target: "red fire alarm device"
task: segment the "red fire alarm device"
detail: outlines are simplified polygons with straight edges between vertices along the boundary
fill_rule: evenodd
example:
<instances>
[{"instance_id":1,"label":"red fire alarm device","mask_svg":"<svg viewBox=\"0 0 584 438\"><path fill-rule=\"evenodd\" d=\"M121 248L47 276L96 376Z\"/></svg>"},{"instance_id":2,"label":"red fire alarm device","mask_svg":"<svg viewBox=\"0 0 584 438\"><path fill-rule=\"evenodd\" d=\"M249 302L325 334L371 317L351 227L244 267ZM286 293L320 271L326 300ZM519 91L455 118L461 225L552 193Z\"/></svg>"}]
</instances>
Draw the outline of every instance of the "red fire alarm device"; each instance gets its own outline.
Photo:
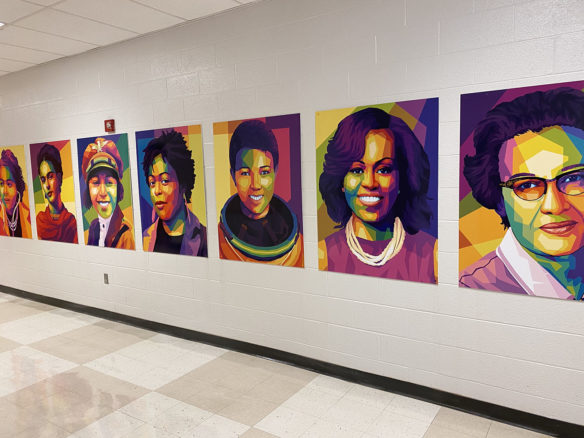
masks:
<instances>
[{"instance_id":1,"label":"red fire alarm device","mask_svg":"<svg viewBox=\"0 0 584 438\"><path fill-rule=\"evenodd\" d=\"M114 133L115 131L115 120L113 119L109 119L111 120L106 120L104 121L105 131L109 133Z\"/></svg>"}]
</instances>

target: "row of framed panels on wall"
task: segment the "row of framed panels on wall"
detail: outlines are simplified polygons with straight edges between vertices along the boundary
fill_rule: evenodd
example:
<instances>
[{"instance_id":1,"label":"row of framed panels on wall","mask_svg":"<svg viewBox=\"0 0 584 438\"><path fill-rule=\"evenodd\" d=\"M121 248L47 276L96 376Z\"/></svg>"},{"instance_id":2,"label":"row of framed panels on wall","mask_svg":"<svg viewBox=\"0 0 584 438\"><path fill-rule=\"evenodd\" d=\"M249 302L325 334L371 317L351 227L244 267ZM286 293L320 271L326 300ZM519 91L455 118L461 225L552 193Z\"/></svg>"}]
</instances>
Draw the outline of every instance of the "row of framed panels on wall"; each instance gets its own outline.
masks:
<instances>
[{"instance_id":1,"label":"row of framed panels on wall","mask_svg":"<svg viewBox=\"0 0 584 438\"><path fill-rule=\"evenodd\" d=\"M461 95L459 231L460 287L465 287L581 301L584 291L584 81ZM315 120L317 177L318 260L320 270L429 283L437 283L438 139L438 98L317 111ZM135 250L134 218L140 218L144 251L207 257L208 242L201 126L195 125L136 132L136 168L131 168L128 134L100 135L76 140L77 162L73 164L72 143L66 140L31 144L29 153L37 239L78 243L77 221L83 221L84 244ZM213 123L216 206L220 258L297 267L304 267L300 142L300 114ZM32 238L24 146L0 147L0 235ZM139 214L134 214L131 180L132 172L138 172ZM82 206L74 205L77 190Z\"/></svg>"}]
</instances>

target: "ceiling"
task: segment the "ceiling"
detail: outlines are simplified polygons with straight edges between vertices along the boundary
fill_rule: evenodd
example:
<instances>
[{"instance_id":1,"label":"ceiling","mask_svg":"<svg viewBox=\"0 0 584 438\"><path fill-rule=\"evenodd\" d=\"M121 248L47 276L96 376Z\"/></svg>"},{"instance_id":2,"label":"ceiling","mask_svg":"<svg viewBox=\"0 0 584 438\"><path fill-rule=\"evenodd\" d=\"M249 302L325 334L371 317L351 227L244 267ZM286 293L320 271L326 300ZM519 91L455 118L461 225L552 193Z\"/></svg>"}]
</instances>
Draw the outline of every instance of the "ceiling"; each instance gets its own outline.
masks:
<instances>
[{"instance_id":1,"label":"ceiling","mask_svg":"<svg viewBox=\"0 0 584 438\"><path fill-rule=\"evenodd\" d=\"M0 22L7 23L0 31L0 76L63 57L73 55L166 28L188 21L218 13L256 0L0 0Z\"/></svg>"}]
</instances>

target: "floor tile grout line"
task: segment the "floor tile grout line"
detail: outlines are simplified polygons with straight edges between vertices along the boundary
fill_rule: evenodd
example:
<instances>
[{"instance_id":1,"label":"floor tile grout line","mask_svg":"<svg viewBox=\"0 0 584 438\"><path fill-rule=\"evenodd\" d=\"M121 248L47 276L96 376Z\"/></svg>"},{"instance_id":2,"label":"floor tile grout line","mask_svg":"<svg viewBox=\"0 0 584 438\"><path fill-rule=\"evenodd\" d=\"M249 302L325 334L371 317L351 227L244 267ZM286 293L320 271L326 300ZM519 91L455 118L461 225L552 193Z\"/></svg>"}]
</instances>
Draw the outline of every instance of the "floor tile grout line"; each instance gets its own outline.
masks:
<instances>
[{"instance_id":1,"label":"floor tile grout line","mask_svg":"<svg viewBox=\"0 0 584 438\"><path fill-rule=\"evenodd\" d=\"M80 305L16 290L14 294L23 298L45 302L44 300L56 302L56 308L64 308L73 312L80 312L101 318L105 321L113 321L117 323L154 331L170 336L210 345L218 346L255 357L258 349L270 361L270 354L284 355L282 361L287 364L342 379L346 381L384 390L408 397L451 408L461 410L459 406L453 406L443 400L428 399L419 393L420 390L429 389L421 386L354 370L337 365L316 360L274 349L244 342L167 325ZM500 411L513 412L537 419L539 416L494 405ZM437 391L438 396L454 396L464 400L486 405L491 404ZM556 423L556 426L579 427L574 425L556 420L544 419ZM380 383L380 378L382 383L392 382L398 386L397 390ZM505 419L490 418L487 414L486 417L492 420L505 422ZM485 416L475 412L469 412L474 415ZM0 291L5 290L4 286L0 286ZM413 393L407 391L407 389L414 389ZM529 430L534 428L526 426ZM402 391L398 390L401 385Z\"/></svg>"}]
</instances>

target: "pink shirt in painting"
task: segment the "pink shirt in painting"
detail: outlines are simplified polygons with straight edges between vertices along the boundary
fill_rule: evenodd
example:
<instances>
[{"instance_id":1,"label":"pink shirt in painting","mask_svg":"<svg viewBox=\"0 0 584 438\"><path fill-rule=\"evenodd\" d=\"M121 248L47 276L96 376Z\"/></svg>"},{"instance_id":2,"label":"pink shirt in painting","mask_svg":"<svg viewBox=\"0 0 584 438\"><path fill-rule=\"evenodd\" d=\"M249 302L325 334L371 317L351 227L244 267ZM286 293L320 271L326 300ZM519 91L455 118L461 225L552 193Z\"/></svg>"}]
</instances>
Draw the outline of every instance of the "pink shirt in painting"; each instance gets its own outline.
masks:
<instances>
[{"instance_id":1,"label":"pink shirt in painting","mask_svg":"<svg viewBox=\"0 0 584 438\"><path fill-rule=\"evenodd\" d=\"M386 278L432 283L436 283L436 277L434 267L434 252L436 239L429 234L421 231L415 234L406 234L402 248L396 255L382 266L371 266L360 261L352 252L347 243L345 232L344 228L327 237L325 240L327 253L328 271L365 275ZM373 241L357 238L364 251L370 254L377 255L381 253L391 240Z\"/></svg>"},{"instance_id":2,"label":"pink shirt in painting","mask_svg":"<svg viewBox=\"0 0 584 438\"><path fill-rule=\"evenodd\" d=\"M461 274L459 285L463 287L524 294L561 299L575 299L572 295L544 268L527 253L515 237L512 231L508 230L498 248L464 270Z\"/></svg>"}]
</instances>

